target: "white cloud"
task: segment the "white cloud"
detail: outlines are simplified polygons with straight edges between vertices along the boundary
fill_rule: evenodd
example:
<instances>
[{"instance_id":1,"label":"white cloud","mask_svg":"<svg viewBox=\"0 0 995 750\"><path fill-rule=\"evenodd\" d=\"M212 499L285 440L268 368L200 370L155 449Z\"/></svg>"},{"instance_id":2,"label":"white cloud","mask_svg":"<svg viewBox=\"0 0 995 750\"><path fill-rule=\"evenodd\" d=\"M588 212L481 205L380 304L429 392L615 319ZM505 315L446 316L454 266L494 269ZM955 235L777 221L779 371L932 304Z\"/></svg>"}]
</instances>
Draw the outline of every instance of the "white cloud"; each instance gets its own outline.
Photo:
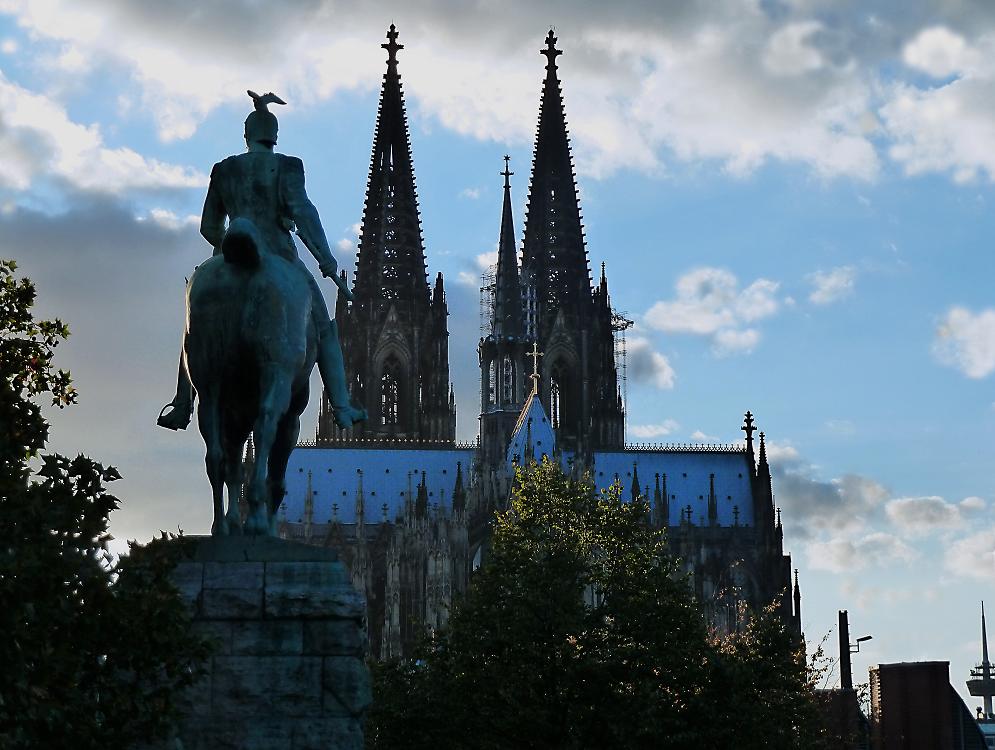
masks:
<instances>
[{"instance_id":1,"label":"white cloud","mask_svg":"<svg viewBox=\"0 0 995 750\"><path fill-rule=\"evenodd\" d=\"M825 63L822 54L815 48L809 44L810 37L824 27L821 23L814 21L803 21L789 24L774 32L769 39L762 60L765 68L776 76L798 76L820 69Z\"/></svg>"},{"instance_id":2,"label":"white cloud","mask_svg":"<svg viewBox=\"0 0 995 750\"><path fill-rule=\"evenodd\" d=\"M970 496L963 500L958 504L962 513L971 514L982 512L987 508L987 502L982 498L975 496Z\"/></svg>"},{"instance_id":3,"label":"white cloud","mask_svg":"<svg viewBox=\"0 0 995 750\"><path fill-rule=\"evenodd\" d=\"M935 78L944 78L960 73L976 64L978 57L978 52L970 47L964 37L943 26L935 26L923 30L903 47L902 58L906 64Z\"/></svg>"},{"instance_id":4,"label":"white cloud","mask_svg":"<svg viewBox=\"0 0 995 750\"><path fill-rule=\"evenodd\" d=\"M962 538L954 541L947 545L945 552L945 565L947 569L956 574L967 577L989 582L995 581L995 525Z\"/></svg>"},{"instance_id":5,"label":"white cloud","mask_svg":"<svg viewBox=\"0 0 995 750\"><path fill-rule=\"evenodd\" d=\"M331 8L325 3L292 3L277 13L255 3L204 4L178 0L165 5L119 1L94 5L61 0L3 0L2 7L27 33L58 48L64 65L74 61L126 71L139 86L142 110L154 118L162 139L187 138L215 108L244 100L246 81L283 93L292 106L307 106L344 89L376 87L383 67L382 38L385 19L395 20L403 36L402 72L413 109L456 132L480 139L528 144L534 132L535 99L543 73L537 50L551 11L532 2L479 8L468 17L456 3L418 0L388 8L361 4ZM801 7L787 20L784 13L768 14L756 0L730 0L715 4L688 4L668 10L668 23L661 26L655 6L642 4L571 6L560 40L564 86L579 172L598 177L623 167L658 172L665 158L714 160L736 175L746 174L770 160L803 162L822 175L874 176L879 162L863 125L874 89L837 32L812 20Z\"/></svg>"},{"instance_id":6,"label":"white cloud","mask_svg":"<svg viewBox=\"0 0 995 750\"><path fill-rule=\"evenodd\" d=\"M666 356L654 350L651 343L647 338L632 336L627 343L627 372L634 382L647 382L660 389L671 389L675 386L676 375L674 370Z\"/></svg>"},{"instance_id":7,"label":"white cloud","mask_svg":"<svg viewBox=\"0 0 995 750\"><path fill-rule=\"evenodd\" d=\"M828 481L816 476L815 468L795 456L782 456L778 462L771 461L771 466L778 503L785 510L784 521L792 535L802 538L811 538L818 532L862 532L878 516L881 508L890 496L888 489L874 479L850 473Z\"/></svg>"},{"instance_id":8,"label":"white cloud","mask_svg":"<svg viewBox=\"0 0 995 750\"><path fill-rule=\"evenodd\" d=\"M769 463L774 464L787 464L796 462L801 457L796 448L788 443L777 442L769 440L765 442L765 447Z\"/></svg>"},{"instance_id":9,"label":"white cloud","mask_svg":"<svg viewBox=\"0 0 995 750\"><path fill-rule=\"evenodd\" d=\"M17 52L19 48L17 41L11 38L4 38L0 44L0 52L11 55Z\"/></svg>"},{"instance_id":10,"label":"white cloud","mask_svg":"<svg viewBox=\"0 0 995 750\"><path fill-rule=\"evenodd\" d=\"M351 238L342 238L337 241L336 245L340 251L347 252L356 249L356 241Z\"/></svg>"},{"instance_id":11,"label":"white cloud","mask_svg":"<svg viewBox=\"0 0 995 750\"><path fill-rule=\"evenodd\" d=\"M174 231L178 231L185 228L195 227L199 227L200 223L201 217L193 214L184 216L180 216L170 210L159 208L150 209L148 216L139 218L139 221L150 220L162 227Z\"/></svg>"},{"instance_id":12,"label":"white cloud","mask_svg":"<svg viewBox=\"0 0 995 750\"><path fill-rule=\"evenodd\" d=\"M983 378L995 371L995 309L986 309L976 314L962 307L955 307L950 309L936 331L933 348L934 354L941 363L957 368L967 376L976 379Z\"/></svg>"},{"instance_id":13,"label":"white cloud","mask_svg":"<svg viewBox=\"0 0 995 750\"><path fill-rule=\"evenodd\" d=\"M890 500L885 507L886 513L891 522L904 531L913 534L922 534L937 530L956 528L963 524L961 510L957 504L949 503L939 496L925 496L923 497L907 497Z\"/></svg>"},{"instance_id":14,"label":"white cloud","mask_svg":"<svg viewBox=\"0 0 995 750\"><path fill-rule=\"evenodd\" d=\"M956 182L966 183L985 175L989 181L995 178L995 61L995 35L978 33L974 45L961 35L945 27L931 27L922 31L905 45L902 55L906 64L935 78L954 78L941 85L923 87L900 81L892 85L879 112L891 142L889 153L911 175L933 172L950 173Z\"/></svg>"},{"instance_id":15,"label":"white cloud","mask_svg":"<svg viewBox=\"0 0 995 750\"><path fill-rule=\"evenodd\" d=\"M775 295L780 285L776 282L761 277L741 290L737 277L725 268L703 267L687 272L678 279L675 285L675 299L656 302L643 317L648 326L662 331L707 336L711 339L714 351L718 354L751 352L760 339L759 331L746 325L774 315L780 306Z\"/></svg>"},{"instance_id":16,"label":"white cloud","mask_svg":"<svg viewBox=\"0 0 995 750\"><path fill-rule=\"evenodd\" d=\"M696 430L690 435L690 439L694 442L701 443L712 443L717 442L718 438L715 436L709 435L700 430Z\"/></svg>"},{"instance_id":17,"label":"white cloud","mask_svg":"<svg viewBox=\"0 0 995 750\"><path fill-rule=\"evenodd\" d=\"M809 564L812 568L831 571L837 573L860 570L868 567L879 568L884 566L911 562L919 556L917 551L896 536L882 532L874 532L858 538L850 538L838 537L825 541L810 542L806 548Z\"/></svg>"},{"instance_id":18,"label":"white cloud","mask_svg":"<svg viewBox=\"0 0 995 750\"><path fill-rule=\"evenodd\" d=\"M20 191L26 191L42 177L56 177L81 190L122 195L134 189L148 189L206 187L208 176L191 168L147 158L129 148L110 148L105 145L100 128L95 125L85 126L72 121L62 106L45 96L31 92L10 81L0 71L0 148L7 157L0 175L0 186Z\"/></svg>"},{"instance_id":19,"label":"white cloud","mask_svg":"<svg viewBox=\"0 0 995 750\"><path fill-rule=\"evenodd\" d=\"M459 284L476 289L480 287L482 282L479 274L477 274L465 271L459 271L456 280Z\"/></svg>"},{"instance_id":20,"label":"white cloud","mask_svg":"<svg viewBox=\"0 0 995 750\"><path fill-rule=\"evenodd\" d=\"M851 266L842 266L826 271L817 271L810 274L806 277L814 289L809 296L809 301L818 305L826 305L848 296L853 293L856 276L856 270Z\"/></svg>"},{"instance_id":21,"label":"white cloud","mask_svg":"<svg viewBox=\"0 0 995 750\"><path fill-rule=\"evenodd\" d=\"M481 193L480 188L474 188L468 187L459 192L460 197L475 200L479 199Z\"/></svg>"},{"instance_id":22,"label":"white cloud","mask_svg":"<svg viewBox=\"0 0 995 750\"><path fill-rule=\"evenodd\" d=\"M496 249L495 250L478 254L474 259L476 267L482 272L486 272L492 270L496 266L498 258L498 253Z\"/></svg>"},{"instance_id":23,"label":"white cloud","mask_svg":"<svg viewBox=\"0 0 995 750\"><path fill-rule=\"evenodd\" d=\"M627 428L628 432L634 437L642 439L650 439L670 435L680 427L679 423L672 419L665 419L663 422L655 424L635 425L629 425Z\"/></svg>"}]
</instances>

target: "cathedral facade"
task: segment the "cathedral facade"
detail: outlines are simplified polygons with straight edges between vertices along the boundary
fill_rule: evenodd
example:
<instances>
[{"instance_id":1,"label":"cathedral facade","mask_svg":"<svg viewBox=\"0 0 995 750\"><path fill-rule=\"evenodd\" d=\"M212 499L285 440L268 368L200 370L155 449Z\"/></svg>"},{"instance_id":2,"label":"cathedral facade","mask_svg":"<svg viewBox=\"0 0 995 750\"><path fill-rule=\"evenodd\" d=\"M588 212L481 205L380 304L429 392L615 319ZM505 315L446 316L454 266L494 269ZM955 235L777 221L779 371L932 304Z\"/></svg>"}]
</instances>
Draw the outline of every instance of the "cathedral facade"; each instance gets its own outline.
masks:
<instances>
[{"instance_id":1,"label":"cathedral facade","mask_svg":"<svg viewBox=\"0 0 995 750\"><path fill-rule=\"evenodd\" d=\"M624 407L616 361L616 334L625 322L612 308L604 266L595 284L584 236L558 72L556 40L551 30L542 53L546 59L522 247L516 244L507 156L496 268L490 294L490 319L478 346L480 373L480 437L471 444L456 443L456 407L449 372L447 309L442 273L430 288L398 62L397 32L392 24L384 48L388 54L378 110L353 286L355 303L339 298L335 312L353 399L369 409L370 421L342 431L335 426L327 399L322 402L315 442L298 445L288 466L286 498L280 512L281 536L338 549L358 589L366 593L371 653L379 658L404 657L424 629L445 625L450 607L486 554L492 514L508 502L516 464L548 457L576 476L588 472L598 487L620 483L627 498L650 501L653 524L665 529L712 624L725 630L737 627L741 601L760 608L775 600L783 617L800 633L800 596L796 577L792 591L790 557L784 554L779 513L775 509L763 433L755 454L753 416L746 414L744 443L730 446L646 446L626 444Z\"/></svg>"}]
</instances>

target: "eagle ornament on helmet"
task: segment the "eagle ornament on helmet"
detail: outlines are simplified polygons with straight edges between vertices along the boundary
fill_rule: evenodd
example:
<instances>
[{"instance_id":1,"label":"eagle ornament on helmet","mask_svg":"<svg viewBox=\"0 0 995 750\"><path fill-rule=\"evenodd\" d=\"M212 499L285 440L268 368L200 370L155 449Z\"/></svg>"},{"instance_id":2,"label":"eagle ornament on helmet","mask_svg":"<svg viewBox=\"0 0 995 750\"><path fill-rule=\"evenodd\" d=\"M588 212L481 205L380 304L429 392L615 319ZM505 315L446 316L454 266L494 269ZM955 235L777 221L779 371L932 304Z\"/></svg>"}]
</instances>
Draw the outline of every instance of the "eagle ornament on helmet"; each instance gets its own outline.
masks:
<instances>
[{"instance_id":1,"label":"eagle ornament on helmet","mask_svg":"<svg viewBox=\"0 0 995 750\"><path fill-rule=\"evenodd\" d=\"M254 109L247 117L244 124L245 128L245 139L247 143L259 142L271 147L277 144L278 122L276 116L268 110L268 104L287 104L280 97L271 92L261 95L247 89L247 94L253 99Z\"/></svg>"}]
</instances>

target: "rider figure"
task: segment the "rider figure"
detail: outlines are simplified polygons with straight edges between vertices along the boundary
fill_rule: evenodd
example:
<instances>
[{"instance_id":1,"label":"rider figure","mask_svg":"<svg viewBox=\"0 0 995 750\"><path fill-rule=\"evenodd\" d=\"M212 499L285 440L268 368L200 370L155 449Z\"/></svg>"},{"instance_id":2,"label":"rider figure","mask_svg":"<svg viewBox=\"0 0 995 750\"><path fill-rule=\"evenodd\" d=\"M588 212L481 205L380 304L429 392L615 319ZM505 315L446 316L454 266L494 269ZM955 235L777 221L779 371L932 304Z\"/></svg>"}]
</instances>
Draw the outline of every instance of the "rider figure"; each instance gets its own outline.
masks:
<instances>
[{"instance_id":1,"label":"rider figure","mask_svg":"<svg viewBox=\"0 0 995 750\"><path fill-rule=\"evenodd\" d=\"M231 156L214 165L202 215L200 233L214 248L214 255L221 252L226 220L243 217L254 222L268 251L296 263L309 282L313 295L312 314L318 334L318 366L325 390L332 404L335 423L343 429L368 418L365 409L355 409L350 404L336 322L331 319L317 282L298 256L291 232L296 225L297 234L317 261L322 275L340 283L340 294L350 294L337 275L337 263L332 255L316 209L307 196L302 161L297 158L275 153L278 126L277 119L267 108L268 103L286 103L272 93L260 96L250 91L255 107L245 121L246 153ZM168 429L185 429L192 415L194 392L181 354L176 395L160 414L157 424Z\"/></svg>"}]
</instances>

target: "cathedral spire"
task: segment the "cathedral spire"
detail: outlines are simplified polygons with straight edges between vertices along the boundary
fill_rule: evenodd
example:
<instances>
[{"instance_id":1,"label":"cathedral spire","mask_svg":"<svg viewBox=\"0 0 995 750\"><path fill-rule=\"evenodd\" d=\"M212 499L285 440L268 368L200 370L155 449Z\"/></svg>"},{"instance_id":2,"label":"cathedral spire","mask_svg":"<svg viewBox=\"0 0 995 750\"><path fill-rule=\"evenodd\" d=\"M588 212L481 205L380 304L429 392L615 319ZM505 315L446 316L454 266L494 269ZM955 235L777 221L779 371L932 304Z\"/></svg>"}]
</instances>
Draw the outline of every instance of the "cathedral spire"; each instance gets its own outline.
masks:
<instances>
[{"instance_id":1,"label":"cathedral spire","mask_svg":"<svg viewBox=\"0 0 995 750\"><path fill-rule=\"evenodd\" d=\"M501 174L504 178L504 196L499 241L492 328L495 336L521 337L523 333L522 326L522 300L514 233L514 223L512 210L510 178L514 173L509 169L510 156L504 155L505 169Z\"/></svg>"},{"instance_id":2,"label":"cathedral spire","mask_svg":"<svg viewBox=\"0 0 995 750\"><path fill-rule=\"evenodd\" d=\"M561 310L570 315L585 316L592 302L591 281L560 84L557 74L556 57L563 53L555 47L557 39L550 29L542 54L547 57L546 74L543 85L533 162L533 167L523 241L523 270L535 285L536 300L541 324L546 329L553 324L556 312Z\"/></svg>"},{"instance_id":3,"label":"cathedral spire","mask_svg":"<svg viewBox=\"0 0 995 750\"><path fill-rule=\"evenodd\" d=\"M388 305L393 302L400 307L413 307L412 313L423 310L429 302L429 291L408 131L401 84L397 66L397 52L404 47L397 43L398 32L392 23L387 34L388 42L381 46L388 52L387 69L383 79L360 236L355 289L357 305L375 305L381 300Z\"/></svg>"},{"instance_id":4,"label":"cathedral spire","mask_svg":"<svg viewBox=\"0 0 995 750\"><path fill-rule=\"evenodd\" d=\"M632 502L636 502L639 498L641 494L641 490L638 475L638 466L636 462L633 462L632 483L630 490Z\"/></svg>"},{"instance_id":5,"label":"cathedral spire","mask_svg":"<svg viewBox=\"0 0 995 750\"><path fill-rule=\"evenodd\" d=\"M765 436L764 432L759 432L760 444L757 474L760 481L765 488L771 487L771 474L766 452L765 440Z\"/></svg>"}]
</instances>

